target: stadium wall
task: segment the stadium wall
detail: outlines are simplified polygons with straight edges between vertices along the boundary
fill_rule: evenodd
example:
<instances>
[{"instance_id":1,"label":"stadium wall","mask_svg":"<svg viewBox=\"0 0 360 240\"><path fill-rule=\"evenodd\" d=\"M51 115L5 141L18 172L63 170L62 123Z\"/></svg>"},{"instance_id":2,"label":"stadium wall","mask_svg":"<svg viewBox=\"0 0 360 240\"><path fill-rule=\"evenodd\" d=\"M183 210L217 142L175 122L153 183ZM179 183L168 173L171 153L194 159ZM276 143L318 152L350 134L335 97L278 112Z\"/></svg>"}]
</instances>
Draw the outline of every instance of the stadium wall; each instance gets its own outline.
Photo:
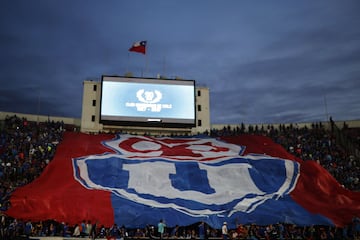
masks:
<instances>
[{"instance_id":1,"label":"stadium wall","mask_svg":"<svg viewBox=\"0 0 360 240\"><path fill-rule=\"evenodd\" d=\"M25 118L29 121L37 122L58 121L62 121L68 125L74 126L75 130L79 130L85 126L81 126L82 122L80 118L72 118L55 116L41 115L29 114L10 112L0 112L0 120L5 120L9 116L13 116L15 115L21 118ZM257 126L260 130L262 126L266 129L268 126L272 126L276 129L278 129L280 125L284 125L285 127L292 126L301 128L305 126L311 128L313 122L305 122L301 123L275 123L253 124L243 124L247 132L250 125L254 128ZM349 120L347 121L334 121L335 125L340 129L343 127L344 123L350 128L360 128L360 120ZM241 123L239 124L211 124L211 127L208 129L220 130L226 128L236 129L237 127L241 127ZM131 132L139 133L140 129L125 127L125 126L120 129ZM176 128L171 131L171 133L183 133L181 129L176 129ZM156 132L161 133L163 129L161 128L152 128L152 130ZM320 122L326 127L330 127L330 122ZM195 132L192 134L202 133L206 131L200 131L199 132ZM144 131L144 129L141 130Z\"/></svg>"},{"instance_id":2,"label":"stadium wall","mask_svg":"<svg viewBox=\"0 0 360 240\"><path fill-rule=\"evenodd\" d=\"M78 130L80 129L80 123L81 125L80 119L76 118L61 117L57 116L41 115L29 114L10 112L0 112L0 120L4 120L8 117L14 116L15 115L19 117L20 118L25 118L29 121L34 122L47 122L49 121L60 122L62 121L66 125L72 126Z\"/></svg>"},{"instance_id":3,"label":"stadium wall","mask_svg":"<svg viewBox=\"0 0 360 240\"><path fill-rule=\"evenodd\" d=\"M248 130L249 126L254 127L252 128L258 127L258 129L264 128L265 129L269 126L271 126L275 128L275 129L279 129L279 126L282 125L286 127L290 126L291 125L296 128L302 128L306 126L306 127L311 128L314 123L315 122L305 122L301 123L273 123L253 124L244 124L246 131ZM339 129L343 129L344 123L350 128L360 128L360 120L351 120L347 121L334 121L334 123ZM241 127L241 123L239 124L212 124L210 129L219 130L230 127L232 129L236 129L237 127ZM321 122L326 128L330 128L331 126L329 121L325 121Z\"/></svg>"},{"instance_id":4,"label":"stadium wall","mask_svg":"<svg viewBox=\"0 0 360 240\"><path fill-rule=\"evenodd\" d=\"M194 135L208 131L206 127L202 131L198 129L194 132L190 132L186 129L181 129L175 128L171 129L155 128L144 129L144 128L127 127L125 126L111 129L111 128L99 130L93 130L95 129L90 127L91 131L84 131L81 119L73 118L59 117L40 115L27 114L10 112L0 112L0 130L3 129L4 120L8 117L16 115L21 118L25 118L29 121L41 123L50 121L59 122L64 122L64 129L72 131L81 131L91 133L107 132L111 133L115 133L120 131L124 133L143 135L146 134L157 136L184 135ZM335 131L336 137L342 145L346 148L348 152L355 156L360 158L360 152L357 146L344 135L341 130L346 122L347 128L360 128L360 120L350 120L348 121L338 121L334 122L336 129ZM280 125L287 127L291 125L297 128L301 128L305 127L312 128L313 122L309 123L286 123L278 124L280 123L270 124L244 124L245 132L248 132L250 125L254 130L257 126L258 130L262 128L266 129L270 126L276 129L278 129ZM241 128L241 124L211 124L211 130L217 130L228 129L233 130L237 128ZM321 122L326 128L330 129L331 125L330 122ZM99 123L93 123L94 125Z\"/></svg>"}]
</instances>

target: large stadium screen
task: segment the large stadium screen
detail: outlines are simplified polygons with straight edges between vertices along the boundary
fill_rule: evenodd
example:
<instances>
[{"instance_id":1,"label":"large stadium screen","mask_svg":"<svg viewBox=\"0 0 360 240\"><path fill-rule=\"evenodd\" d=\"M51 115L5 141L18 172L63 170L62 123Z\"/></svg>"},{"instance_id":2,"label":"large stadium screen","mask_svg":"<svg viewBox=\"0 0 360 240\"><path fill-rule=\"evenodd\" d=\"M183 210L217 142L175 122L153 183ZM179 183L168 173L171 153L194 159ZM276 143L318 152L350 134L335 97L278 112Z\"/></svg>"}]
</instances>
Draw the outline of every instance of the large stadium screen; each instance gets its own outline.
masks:
<instances>
[{"instance_id":1,"label":"large stadium screen","mask_svg":"<svg viewBox=\"0 0 360 240\"><path fill-rule=\"evenodd\" d=\"M171 127L187 128L195 126L195 80L173 80L165 79L143 78L122 77L112 76L102 76L101 89L100 123L110 125L122 125Z\"/></svg>"}]
</instances>

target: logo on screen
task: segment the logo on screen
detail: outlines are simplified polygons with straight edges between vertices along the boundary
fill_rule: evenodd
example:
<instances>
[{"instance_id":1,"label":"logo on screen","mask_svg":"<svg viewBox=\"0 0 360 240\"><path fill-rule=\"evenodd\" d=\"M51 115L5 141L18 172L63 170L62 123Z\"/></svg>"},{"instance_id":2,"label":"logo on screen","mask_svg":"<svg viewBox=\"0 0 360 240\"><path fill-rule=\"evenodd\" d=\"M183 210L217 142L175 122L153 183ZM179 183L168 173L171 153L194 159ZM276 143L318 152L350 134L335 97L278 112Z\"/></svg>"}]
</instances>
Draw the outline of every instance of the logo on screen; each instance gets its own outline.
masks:
<instances>
[{"instance_id":1,"label":"logo on screen","mask_svg":"<svg viewBox=\"0 0 360 240\"><path fill-rule=\"evenodd\" d=\"M160 101L162 97L162 93L161 92L157 90L153 91L146 91L143 89L141 89L137 91L136 95L139 101L145 103L156 103Z\"/></svg>"},{"instance_id":2,"label":"logo on screen","mask_svg":"<svg viewBox=\"0 0 360 240\"><path fill-rule=\"evenodd\" d=\"M136 92L136 96L139 102L128 102L124 105L127 107L136 107L136 110L140 112L150 111L151 112L161 112L162 109L172 109L172 104L163 104L159 103L161 100L163 96L161 92L157 90L151 91L141 89Z\"/></svg>"}]
</instances>

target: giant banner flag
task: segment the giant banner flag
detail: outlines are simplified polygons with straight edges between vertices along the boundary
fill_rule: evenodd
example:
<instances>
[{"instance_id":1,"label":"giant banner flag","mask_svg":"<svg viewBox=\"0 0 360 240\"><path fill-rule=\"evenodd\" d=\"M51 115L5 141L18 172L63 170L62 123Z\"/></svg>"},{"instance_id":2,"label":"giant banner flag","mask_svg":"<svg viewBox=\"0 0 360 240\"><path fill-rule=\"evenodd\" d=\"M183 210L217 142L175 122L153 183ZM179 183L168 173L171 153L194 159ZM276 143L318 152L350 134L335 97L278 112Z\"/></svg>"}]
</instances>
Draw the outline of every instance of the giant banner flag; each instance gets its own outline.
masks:
<instances>
[{"instance_id":1,"label":"giant banner flag","mask_svg":"<svg viewBox=\"0 0 360 240\"><path fill-rule=\"evenodd\" d=\"M230 227L235 227L236 223L252 223L263 225L280 222L301 225L310 225L314 224L342 226L350 223L354 216L360 217L360 193L346 190L324 169L314 161L304 161L297 159L265 136L244 135L233 137L212 138L208 137L158 138L145 136L100 134L95 136L81 133L66 132L63 140L59 145L55 156L38 179L14 192L11 198L11 207L6 213L14 218L30 219L34 221L51 219L72 224L79 223L83 220L98 221L106 226L110 226L114 223L128 227L143 227L149 224L157 224L162 218L169 227L177 225L189 225L203 220L212 227L219 228L225 220Z\"/></svg>"}]
</instances>

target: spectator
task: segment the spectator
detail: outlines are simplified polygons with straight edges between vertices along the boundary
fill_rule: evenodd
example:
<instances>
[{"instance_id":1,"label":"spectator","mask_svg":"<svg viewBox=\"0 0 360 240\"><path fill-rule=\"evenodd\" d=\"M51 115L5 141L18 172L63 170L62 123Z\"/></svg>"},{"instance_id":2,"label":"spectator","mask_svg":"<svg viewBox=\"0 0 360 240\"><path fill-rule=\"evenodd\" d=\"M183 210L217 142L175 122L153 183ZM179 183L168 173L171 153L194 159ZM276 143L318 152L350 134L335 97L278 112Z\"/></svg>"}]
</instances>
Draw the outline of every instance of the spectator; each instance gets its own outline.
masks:
<instances>
[{"instance_id":1,"label":"spectator","mask_svg":"<svg viewBox=\"0 0 360 240\"><path fill-rule=\"evenodd\" d=\"M80 228L79 224L76 224L74 228L73 236L76 237L80 237L81 235Z\"/></svg>"},{"instance_id":2,"label":"spectator","mask_svg":"<svg viewBox=\"0 0 360 240\"><path fill-rule=\"evenodd\" d=\"M222 238L223 240L227 240L228 236L228 231L227 222L223 222L222 229L221 227L222 234Z\"/></svg>"},{"instance_id":3,"label":"spectator","mask_svg":"<svg viewBox=\"0 0 360 240\"><path fill-rule=\"evenodd\" d=\"M199 238L200 240L204 240L205 238L206 229L205 228L205 223L203 221L199 224L198 228Z\"/></svg>"},{"instance_id":4,"label":"spectator","mask_svg":"<svg viewBox=\"0 0 360 240\"><path fill-rule=\"evenodd\" d=\"M162 240L164 235L166 225L163 221L162 219L161 219L158 224L158 232L160 240Z\"/></svg>"},{"instance_id":5,"label":"spectator","mask_svg":"<svg viewBox=\"0 0 360 240\"><path fill-rule=\"evenodd\" d=\"M28 220L25 225L25 229L24 230L25 234L27 237L31 236L33 229L33 228L32 224L30 220Z\"/></svg>"}]
</instances>

